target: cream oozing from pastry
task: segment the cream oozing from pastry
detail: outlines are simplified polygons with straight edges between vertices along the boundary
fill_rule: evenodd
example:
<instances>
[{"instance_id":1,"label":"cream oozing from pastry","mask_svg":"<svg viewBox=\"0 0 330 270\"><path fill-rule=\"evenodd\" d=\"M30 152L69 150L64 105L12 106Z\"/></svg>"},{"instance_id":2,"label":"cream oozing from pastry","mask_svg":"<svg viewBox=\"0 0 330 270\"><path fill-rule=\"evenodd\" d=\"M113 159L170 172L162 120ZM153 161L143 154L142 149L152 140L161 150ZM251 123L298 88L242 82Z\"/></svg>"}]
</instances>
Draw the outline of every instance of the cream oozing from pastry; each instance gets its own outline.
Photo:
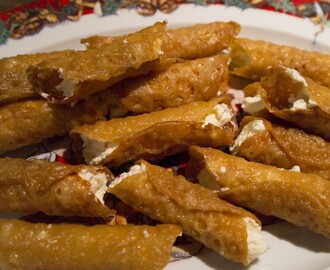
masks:
<instances>
[{"instance_id":1,"label":"cream oozing from pastry","mask_svg":"<svg viewBox=\"0 0 330 270\"><path fill-rule=\"evenodd\" d=\"M293 83L302 83L303 87L307 87L308 86L307 82L304 77L302 77L298 71L294 69L289 68L285 68L285 74L289 77L290 77Z\"/></svg>"},{"instance_id":2,"label":"cream oozing from pastry","mask_svg":"<svg viewBox=\"0 0 330 270\"><path fill-rule=\"evenodd\" d=\"M265 108L265 106L262 99L260 95L255 95L257 96L249 97L244 97L242 101L242 108L244 111L245 112L251 115L254 115Z\"/></svg>"},{"instance_id":3,"label":"cream oozing from pastry","mask_svg":"<svg viewBox=\"0 0 330 270\"><path fill-rule=\"evenodd\" d=\"M253 136L258 133L263 131L266 130L265 126L262 120L253 120L244 126L240 133L236 139L233 146L231 147L230 148L231 153L236 154L239 150L240 147L245 140Z\"/></svg>"},{"instance_id":4,"label":"cream oozing from pastry","mask_svg":"<svg viewBox=\"0 0 330 270\"><path fill-rule=\"evenodd\" d=\"M296 165L294 166L289 170L292 171L301 172L301 170L300 166Z\"/></svg>"},{"instance_id":5,"label":"cream oozing from pastry","mask_svg":"<svg viewBox=\"0 0 330 270\"><path fill-rule=\"evenodd\" d=\"M247 233L248 259L248 263L249 263L256 259L268 249L268 246L261 233L261 226L253 219L249 217L244 217L243 220L246 224ZM213 175L205 168L198 173L197 177L199 184L214 191L226 192L231 190L229 187L220 187L219 183L215 180ZM220 167L220 173L222 173L224 167Z\"/></svg>"},{"instance_id":6,"label":"cream oozing from pastry","mask_svg":"<svg viewBox=\"0 0 330 270\"><path fill-rule=\"evenodd\" d=\"M261 254L265 253L268 248L268 245L261 233L261 226L253 219L249 217L242 218L244 219L242 220L246 223L247 229L247 235L248 255L248 261L249 263L258 258Z\"/></svg>"},{"instance_id":7,"label":"cream oozing from pastry","mask_svg":"<svg viewBox=\"0 0 330 270\"><path fill-rule=\"evenodd\" d=\"M228 123L229 122L233 121L233 119L235 116L232 109L226 104L218 104L214 107L214 111L213 113L206 116L202 127L204 127L210 124L213 125L220 127L221 127Z\"/></svg>"},{"instance_id":8,"label":"cream oozing from pastry","mask_svg":"<svg viewBox=\"0 0 330 270\"><path fill-rule=\"evenodd\" d=\"M126 178L133 175L146 171L146 168L144 164L139 165L137 164L135 165L133 165L128 172L124 172L119 175L114 181L112 181L109 187L111 188L123 181Z\"/></svg>"},{"instance_id":9,"label":"cream oozing from pastry","mask_svg":"<svg viewBox=\"0 0 330 270\"><path fill-rule=\"evenodd\" d=\"M81 135L83 142L82 155L85 162L91 165L96 165L101 163L117 148L118 144L111 142L103 142L95 140L88 138L85 136Z\"/></svg>"},{"instance_id":10,"label":"cream oozing from pastry","mask_svg":"<svg viewBox=\"0 0 330 270\"><path fill-rule=\"evenodd\" d=\"M58 69L59 78L62 79L63 79L60 84L56 86L56 90L60 91L61 92L65 98L69 97L73 95L73 90L76 83L74 80L65 80L63 74L63 69L61 68Z\"/></svg>"},{"instance_id":11,"label":"cream oozing from pastry","mask_svg":"<svg viewBox=\"0 0 330 270\"><path fill-rule=\"evenodd\" d=\"M290 77L293 83L301 83L302 86L295 96L291 96L288 100L290 104L292 104L290 110L294 111L299 110L304 110L318 106L317 105L317 104L313 98L311 97L307 91L307 87L308 85L306 79L301 76L298 71L294 69L286 68L285 70L285 74Z\"/></svg>"},{"instance_id":12,"label":"cream oozing from pastry","mask_svg":"<svg viewBox=\"0 0 330 270\"><path fill-rule=\"evenodd\" d=\"M107 188L106 184L107 184L108 179L107 175L103 172L92 172L86 169L82 169L78 174L81 178L89 182L91 186L91 190L95 195L98 200L103 204L105 203L104 200L104 196L106 192Z\"/></svg>"}]
</instances>

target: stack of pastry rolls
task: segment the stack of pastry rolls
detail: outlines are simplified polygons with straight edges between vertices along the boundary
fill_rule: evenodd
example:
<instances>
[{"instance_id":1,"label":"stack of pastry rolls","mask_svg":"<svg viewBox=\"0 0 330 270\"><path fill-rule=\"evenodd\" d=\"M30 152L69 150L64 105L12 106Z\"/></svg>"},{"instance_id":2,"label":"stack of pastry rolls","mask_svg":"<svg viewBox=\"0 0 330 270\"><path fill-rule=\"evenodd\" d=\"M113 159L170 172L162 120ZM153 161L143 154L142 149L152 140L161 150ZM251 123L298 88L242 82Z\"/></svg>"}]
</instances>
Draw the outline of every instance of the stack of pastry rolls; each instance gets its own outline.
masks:
<instances>
[{"instance_id":1,"label":"stack of pastry rolls","mask_svg":"<svg viewBox=\"0 0 330 270\"><path fill-rule=\"evenodd\" d=\"M215 191L219 197L235 204L264 214L278 217L298 226L305 226L317 233L323 234L326 238L330 238L329 175L328 147L330 117L328 107L330 96L328 77L321 75L327 73L328 67L323 65L330 60L329 55L316 52L311 52L263 41L257 41L246 39L237 39L231 47L230 54L232 58L231 67L232 74L250 80L243 90L245 95L241 105L242 118L239 123L240 129L233 145L226 152L218 149L194 146L189 149L190 158L186 172L187 178Z\"/></svg>"},{"instance_id":2,"label":"stack of pastry rolls","mask_svg":"<svg viewBox=\"0 0 330 270\"><path fill-rule=\"evenodd\" d=\"M232 99L224 94L229 87L229 64L231 60L225 51L239 33L240 26L233 22L217 22L167 30L166 22L158 22L137 32L115 37L90 37L82 41L86 46L86 50L77 51L73 50L18 56L1 59L0 112L0 184L1 212L25 215L41 212L49 216L98 218L102 224L95 225L39 222L35 223L21 220L0 219L0 269L163 269L169 261L171 249L176 239L182 232L189 235L228 259L246 265L257 259L268 247L261 234L261 224L256 216L217 197L211 192L199 185L191 184L183 176L177 177L162 167L148 162L161 162L163 158L185 152L194 144L206 147L227 148L233 144L238 132L237 118L231 105ZM9 152L31 144L40 143L49 138L69 135L73 141L74 165L38 160L27 160L20 158L9 158ZM157 225L119 225L113 221L118 212L110 202L113 196L155 221ZM139 159L144 159L119 176L111 173L131 165ZM131 173L141 167L142 173ZM121 188L128 196L124 197Z\"/></svg>"}]
</instances>

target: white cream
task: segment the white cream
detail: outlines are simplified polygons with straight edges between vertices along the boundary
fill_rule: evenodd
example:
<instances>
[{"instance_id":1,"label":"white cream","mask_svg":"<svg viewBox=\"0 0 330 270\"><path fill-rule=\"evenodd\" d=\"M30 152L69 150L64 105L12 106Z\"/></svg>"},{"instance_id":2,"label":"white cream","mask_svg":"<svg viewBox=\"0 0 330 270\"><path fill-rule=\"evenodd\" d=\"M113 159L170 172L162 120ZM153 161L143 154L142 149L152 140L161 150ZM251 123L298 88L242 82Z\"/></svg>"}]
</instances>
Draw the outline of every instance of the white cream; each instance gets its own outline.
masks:
<instances>
[{"instance_id":1,"label":"white cream","mask_svg":"<svg viewBox=\"0 0 330 270\"><path fill-rule=\"evenodd\" d=\"M49 94L42 92L40 92L40 94L43 98L47 99L49 96Z\"/></svg>"},{"instance_id":2,"label":"white cream","mask_svg":"<svg viewBox=\"0 0 330 270\"><path fill-rule=\"evenodd\" d=\"M213 125L220 127L225 125L227 123L232 121L234 117L235 117L232 109L226 104L218 104L214 107L214 111L213 113L206 116L203 123L202 127L204 127L210 124Z\"/></svg>"},{"instance_id":3,"label":"white cream","mask_svg":"<svg viewBox=\"0 0 330 270\"><path fill-rule=\"evenodd\" d=\"M268 245L261 233L261 226L253 219L249 217L246 217L242 220L246 223L247 227L247 235L248 255L248 261L251 262L257 258L262 254L268 249Z\"/></svg>"},{"instance_id":4,"label":"white cream","mask_svg":"<svg viewBox=\"0 0 330 270\"><path fill-rule=\"evenodd\" d=\"M56 86L56 90L62 92L63 96L67 98L68 97L72 96L74 87L77 83L73 80L65 80L63 74L64 72L62 68L59 68L58 71L60 80L61 79L63 79L61 83L60 84Z\"/></svg>"},{"instance_id":5,"label":"white cream","mask_svg":"<svg viewBox=\"0 0 330 270\"><path fill-rule=\"evenodd\" d=\"M285 70L285 74L289 77L290 77L293 83L302 83L303 87L307 87L308 86L307 82L300 74L297 70L289 68L286 68Z\"/></svg>"},{"instance_id":6,"label":"white cream","mask_svg":"<svg viewBox=\"0 0 330 270\"><path fill-rule=\"evenodd\" d=\"M243 98L242 103L242 108L244 111L245 112L251 115L254 115L259 112L265 108L263 101L260 96L261 95L257 95L252 97L247 97Z\"/></svg>"},{"instance_id":7,"label":"white cream","mask_svg":"<svg viewBox=\"0 0 330 270\"><path fill-rule=\"evenodd\" d=\"M95 165L99 164L105 159L117 148L118 144L111 142L103 142L95 140L90 139L82 135L81 137L83 141L83 147L82 154L85 161L87 163L91 165Z\"/></svg>"},{"instance_id":8,"label":"white cream","mask_svg":"<svg viewBox=\"0 0 330 270\"><path fill-rule=\"evenodd\" d=\"M107 188L107 183L108 179L107 175L103 172L91 173L93 172L86 170L88 169L82 169L78 174L81 178L90 182L91 186L91 190L95 195L98 200L103 204L105 203L104 200L104 196L106 192Z\"/></svg>"},{"instance_id":9,"label":"white cream","mask_svg":"<svg viewBox=\"0 0 330 270\"><path fill-rule=\"evenodd\" d=\"M291 99L292 107L289 109L293 111L300 110L306 110L308 107L308 105L305 100L301 99L295 100L294 102L294 99ZM289 100L290 102L290 99Z\"/></svg>"},{"instance_id":10,"label":"white cream","mask_svg":"<svg viewBox=\"0 0 330 270\"><path fill-rule=\"evenodd\" d=\"M301 88L298 92L296 96L290 96L288 100L290 104L292 104L290 110L294 111L299 110L306 110L317 106L317 104L314 99L310 96L306 89L308 85L306 80L300 75L298 71L294 69L286 68L285 70L285 74L290 77L292 82L295 83L301 83Z\"/></svg>"},{"instance_id":11,"label":"white cream","mask_svg":"<svg viewBox=\"0 0 330 270\"><path fill-rule=\"evenodd\" d=\"M231 147L230 148L231 153L236 154L238 151L243 142L247 139L262 131L266 130L266 129L262 120L254 120L245 125L236 139L233 146Z\"/></svg>"},{"instance_id":12,"label":"white cream","mask_svg":"<svg viewBox=\"0 0 330 270\"><path fill-rule=\"evenodd\" d=\"M290 169L290 171L301 172L300 166L296 165L294 166Z\"/></svg>"},{"instance_id":13,"label":"white cream","mask_svg":"<svg viewBox=\"0 0 330 270\"><path fill-rule=\"evenodd\" d=\"M292 105L293 106L289 109L294 111L299 110L304 110L318 106L314 99L311 98L307 91L305 87L303 87L297 94L296 96L291 96L288 100Z\"/></svg>"},{"instance_id":14,"label":"white cream","mask_svg":"<svg viewBox=\"0 0 330 270\"><path fill-rule=\"evenodd\" d=\"M114 181L112 181L109 187L111 188L118 184L126 178L133 175L143 172L147 169L146 168L144 164L140 164L142 165L133 165L128 172L121 173Z\"/></svg>"}]
</instances>

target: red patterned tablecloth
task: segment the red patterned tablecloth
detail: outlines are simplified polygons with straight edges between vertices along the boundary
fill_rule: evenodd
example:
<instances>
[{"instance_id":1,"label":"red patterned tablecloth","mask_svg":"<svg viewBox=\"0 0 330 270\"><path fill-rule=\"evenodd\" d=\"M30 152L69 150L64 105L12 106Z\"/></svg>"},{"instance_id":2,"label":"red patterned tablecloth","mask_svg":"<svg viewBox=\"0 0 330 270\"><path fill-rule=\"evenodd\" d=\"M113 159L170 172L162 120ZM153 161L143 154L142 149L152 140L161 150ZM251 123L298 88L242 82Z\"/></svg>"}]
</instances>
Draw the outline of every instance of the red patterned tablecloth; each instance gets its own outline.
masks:
<instances>
[{"instance_id":1,"label":"red patterned tablecloth","mask_svg":"<svg viewBox=\"0 0 330 270\"><path fill-rule=\"evenodd\" d=\"M27 35L37 34L44 26L57 24L66 20L77 21L85 14L96 13L101 16L112 16L116 14L119 9L127 8L136 10L136 12L142 16L151 16L157 11L165 13L170 13L184 4L207 5L218 5L235 6L242 9L253 8L272 10L310 19L314 23L320 25L322 28L330 26L330 4L329 0L296 0L292 1L286 0L180 0L90 0L38 0L26 5L1 13L0 14L0 44L5 44L9 38L17 39L22 38Z\"/></svg>"}]
</instances>

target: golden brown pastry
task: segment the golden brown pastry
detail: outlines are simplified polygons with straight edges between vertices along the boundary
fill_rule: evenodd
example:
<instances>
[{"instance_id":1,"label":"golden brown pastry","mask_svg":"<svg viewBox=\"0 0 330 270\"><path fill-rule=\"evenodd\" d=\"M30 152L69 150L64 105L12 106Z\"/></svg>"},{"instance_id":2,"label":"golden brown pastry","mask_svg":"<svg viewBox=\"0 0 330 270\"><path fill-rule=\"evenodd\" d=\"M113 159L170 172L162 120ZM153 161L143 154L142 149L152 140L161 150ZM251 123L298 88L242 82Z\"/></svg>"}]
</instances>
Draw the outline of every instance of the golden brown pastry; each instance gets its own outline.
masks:
<instances>
[{"instance_id":1,"label":"golden brown pastry","mask_svg":"<svg viewBox=\"0 0 330 270\"><path fill-rule=\"evenodd\" d=\"M304 76L310 77L315 81L330 88L330 79L328 75L330 72L330 55L314 51L302 50L294 47L281 45L261 40L253 40L245 38L238 38L232 45L230 55L232 59L231 65L233 69L233 73L239 76L255 80L259 80L267 71L268 67L273 67L282 66L295 69Z\"/></svg>"},{"instance_id":2,"label":"golden brown pastry","mask_svg":"<svg viewBox=\"0 0 330 270\"><path fill-rule=\"evenodd\" d=\"M74 126L85 124L91 124L100 119L103 119L101 113L97 111L90 105L84 102L80 102L73 107L63 106L64 105L49 104L46 100L40 99L27 99L0 106L0 153L19 148L20 147L40 142L48 138L56 136L62 136L69 132Z\"/></svg>"},{"instance_id":3,"label":"golden brown pastry","mask_svg":"<svg viewBox=\"0 0 330 270\"><path fill-rule=\"evenodd\" d=\"M27 160L16 158L2 158L0 161L0 212L14 212L32 214L30 213L42 212L48 215L71 216L96 217L101 217L108 220L114 212L105 205L104 200L104 196L106 192L106 184L112 175L110 171L104 167L100 166L96 167L85 165L71 165L41 160Z\"/></svg>"},{"instance_id":4,"label":"golden brown pastry","mask_svg":"<svg viewBox=\"0 0 330 270\"><path fill-rule=\"evenodd\" d=\"M136 114L161 110L170 107L175 107L189 102L201 100L207 101L223 94L228 89L229 73L228 67L229 59L226 55L217 55L215 56L177 63L173 64L166 70L124 80L104 91L99 94L109 105L110 117L119 117L130 112Z\"/></svg>"},{"instance_id":5,"label":"golden brown pastry","mask_svg":"<svg viewBox=\"0 0 330 270\"><path fill-rule=\"evenodd\" d=\"M0 269L15 270L21 269L30 270L44 269L55 270L70 270L83 269L107 270L112 269L116 270L139 269L143 270L156 269L163 269L169 261L171 249L176 237L180 235L182 229L175 225L166 224L166 225L149 226L143 225L139 226L131 225L114 226L102 225L87 226L75 224L55 224L29 223L24 221L0 219Z\"/></svg>"},{"instance_id":6,"label":"golden brown pastry","mask_svg":"<svg viewBox=\"0 0 330 270\"><path fill-rule=\"evenodd\" d=\"M176 154L187 150L190 145L212 146L231 145L237 132L237 125L234 113L226 97L220 97L207 102L201 101L193 102L176 107L150 113L122 118L117 118L106 121L99 121L92 125L85 125L74 128L69 135L74 139L73 148L78 158L82 159L87 163L92 165L97 164L105 164L108 166L118 166L129 161L134 161L141 158L148 159L159 159L165 156Z\"/></svg>"},{"instance_id":7,"label":"golden brown pastry","mask_svg":"<svg viewBox=\"0 0 330 270\"><path fill-rule=\"evenodd\" d=\"M82 51L76 51L64 56L50 59L28 69L29 75L29 79L39 93L50 102L68 104L87 97L92 94L105 89L125 78L147 73L158 65L160 59L164 53L164 45L167 40L166 27L166 23L156 23L154 25L128 35L126 39L115 42L101 48Z\"/></svg>"},{"instance_id":8,"label":"golden brown pastry","mask_svg":"<svg viewBox=\"0 0 330 270\"><path fill-rule=\"evenodd\" d=\"M168 30L169 41L168 42L167 49L169 56L176 58L187 59L192 59L210 56L218 53L227 48L238 34L240 30L240 25L234 22L211 22L213 23L197 24ZM119 40L124 40L128 35L121 36L117 36L113 37L109 36L94 36L81 40L89 49L96 48L100 48L108 44L110 44Z\"/></svg>"},{"instance_id":9,"label":"golden brown pastry","mask_svg":"<svg viewBox=\"0 0 330 270\"><path fill-rule=\"evenodd\" d=\"M283 219L298 226L306 226L314 232L323 234L325 237L330 238L330 181L323 179L317 175L282 169L272 166L254 162L250 162L240 157L227 154L219 150L211 148L203 148L195 146L190 148L190 159L187 171L187 177L197 179L200 184L213 190L216 190L219 197L237 205L256 211L265 215L272 215Z\"/></svg>"},{"instance_id":10,"label":"golden brown pastry","mask_svg":"<svg viewBox=\"0 0 330 270\"><path fill-rule=\"evenodd\" d=\"M265 107L269 112L277 117L292 123L297 126L310 132L318 134L326 138L330 138L330 89L317 83L310 78L301 76L295 69L293 69L282 67L278 67L274 68L269 68L266 75L261 80L260 84L255 84L257 88L257 91Z\"/></svg>"},{"instance_id":11,"label":"golden brown pastry","mask_svg":"<svg viewBox=\"0 0 330 270\"><path fill-rule=\"evenodd\" d=\"M289 169L298 166L301 172L316 174L326 179L330 180L330 143L321 137L309 134L299 129L286 127L274 124L264 119L246 116L240 123L240 132L231 150L235 154L248 160L271 165L282 168Z\"/></svg>"},{"instance_id":12,"label":"golden brown pastry","mask_svg":"<svg viewBox=\"0 0 330 270\"><path fill-rule=\"evenodd\" d=\"M29 81L27 75L26 70L29 66L33 66L43 61L43 60L68 54L72 51L66 50L64 51L56 51L48 53L43 53L20 55L0 59L0 104L12 102L18 100L18 99L36 97L38 96L38 94L33 87Z\"/></svg>"},{"instance_id":13,"label":"golden brown pastry","mask_svg":"<svg viewBox=\"0 0 330 270\"><path fill-rule=\"evenodd\" d=\"M174 176L172 172L158 166L149 164L145 161L141 161L130 168L129 172L122 174L110 184L108 191L130 206L155 220L165 223L179 224L183 229L184 233L191 236L228 259L247 265L261 254L265 252L267 246L260 232L260 222L253 214L241 208L235 206L217 198L215 194L209 190L197 184L193 184L188 181L182 176Z\"/></svg>"}]
</instances>

